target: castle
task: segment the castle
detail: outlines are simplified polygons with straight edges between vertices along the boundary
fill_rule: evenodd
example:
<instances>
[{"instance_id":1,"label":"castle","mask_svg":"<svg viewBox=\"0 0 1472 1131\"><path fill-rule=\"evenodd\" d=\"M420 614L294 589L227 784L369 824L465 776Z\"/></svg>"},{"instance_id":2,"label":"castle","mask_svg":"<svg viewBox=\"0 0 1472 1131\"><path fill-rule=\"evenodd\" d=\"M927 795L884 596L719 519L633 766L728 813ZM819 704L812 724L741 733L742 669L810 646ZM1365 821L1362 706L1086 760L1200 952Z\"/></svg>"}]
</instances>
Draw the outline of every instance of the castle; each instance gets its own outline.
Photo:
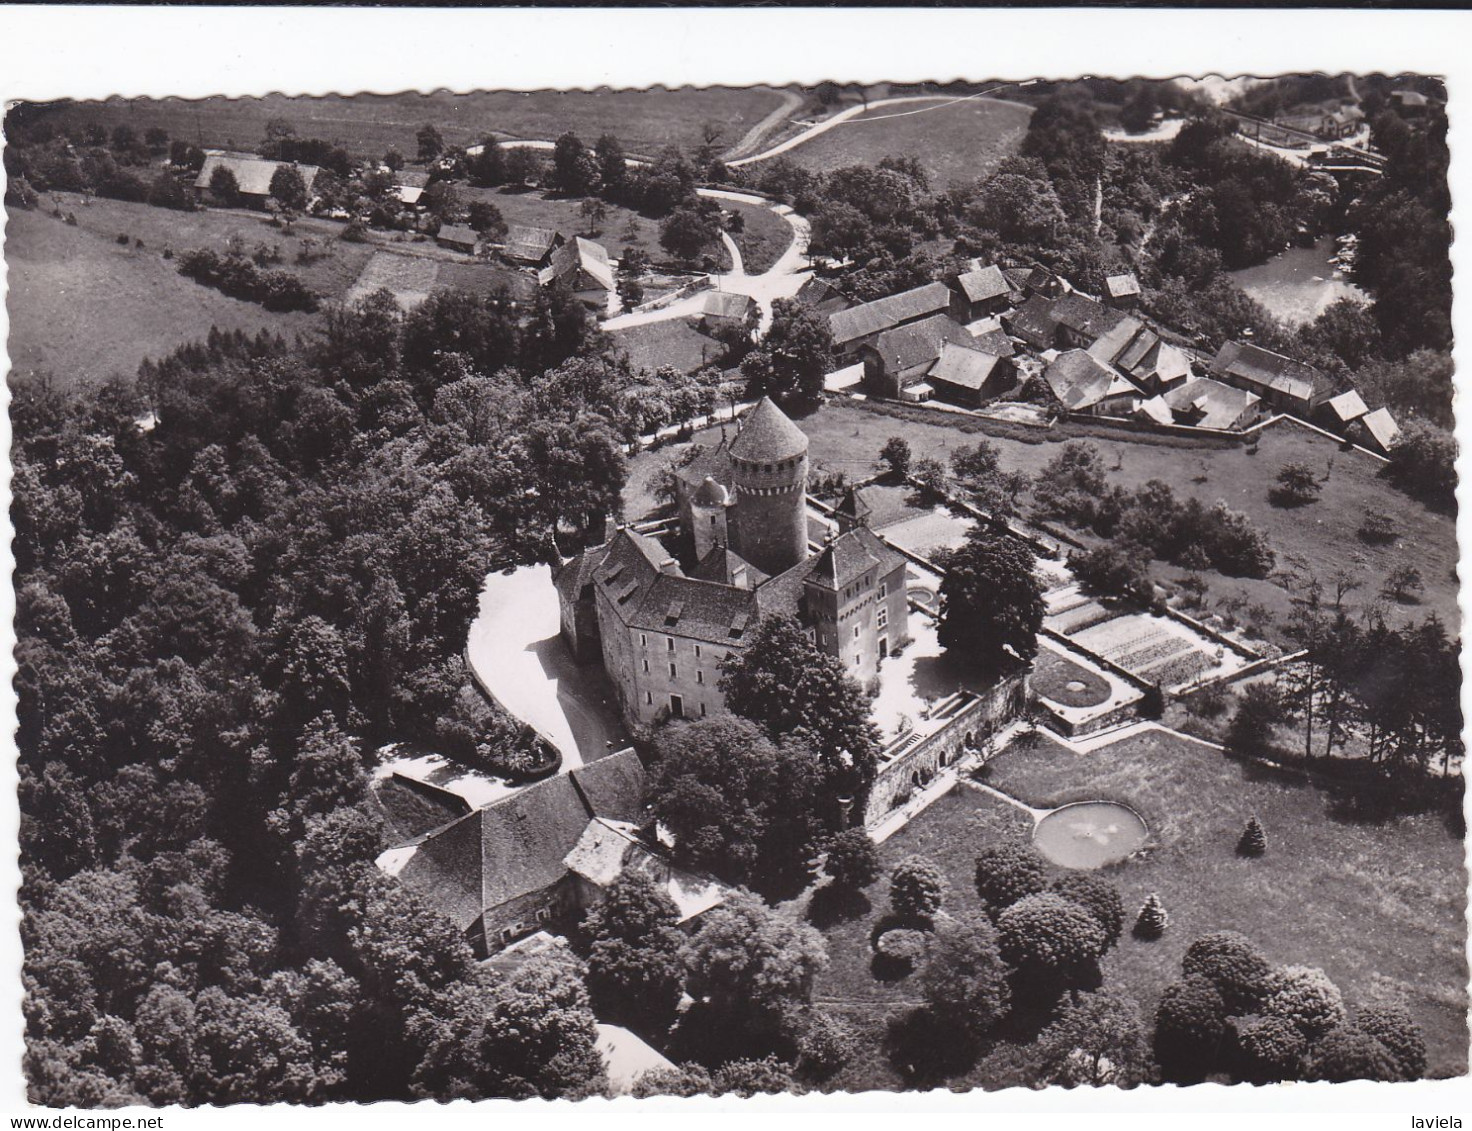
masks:
<instances>
[{"instance_id":1,"label":"castle","mask_svg":"<svg viewBox=\"0 0 1472 1131\"><path fill-rule=\"evenodd\" d=\"M774 402L765 397L750 411L731 442L701 448L674 474L680 531L667 542L622 526L609 540L562 563L555 573L564 639L580 663L600 662L617 692L620 709L629 724L648 725L668 717L705 717L725 709L719 685L721 660L745 648L763 616L794 615L820 650L837 658L860 685L870 685L889 652L907 642L906 560L867 528L868 510L858 492L850 490L834 513L831 524L807 511L808 438Z\"/></svg>"}]
</instances>

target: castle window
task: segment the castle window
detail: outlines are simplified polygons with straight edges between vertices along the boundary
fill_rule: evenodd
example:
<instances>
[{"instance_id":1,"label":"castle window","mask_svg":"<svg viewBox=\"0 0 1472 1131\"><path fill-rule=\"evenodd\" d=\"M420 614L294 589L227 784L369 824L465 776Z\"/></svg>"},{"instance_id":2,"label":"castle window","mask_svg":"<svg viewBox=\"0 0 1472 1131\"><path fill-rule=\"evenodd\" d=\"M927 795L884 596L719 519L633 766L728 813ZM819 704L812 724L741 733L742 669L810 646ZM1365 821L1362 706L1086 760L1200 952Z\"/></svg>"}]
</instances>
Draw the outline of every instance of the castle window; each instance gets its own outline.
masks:
<instances>
[{"instance_id":1,"label":"castle window","mask_svg":"<svg viewBox=\"0 0 1472 1131\"><path fill-rule=\"evenodd\" d=\"M646 705L652 705L652 692L646 691Z\"/></svg>"},{"instance_id":2,"label":"castle window","mask_svg":"<svg viewBox=\"0 0 1472 1131\"><path fill-rule=\"evenodd\" d=\"M675 640L672 638L667 638L666 642L667 644L667 652L675 652Z\"/></svg>"},{"instance_id":3,"label":"castle window","mask_svg":"<svg viewBox=\"0 0 1472 1131\"><path fill-rule=\"evenodd\" d=\"M640 640L641 646L647 646L648 642L647 634L641 633L640 636Z\"/></svg>"},{"instance_id":4,"label":"castle window","mask_svg":"<svg viewBox=\"0 0 1472 1131\"><path fill-rule=\"evenodd\" d=\"M860 635L860 627L857 623L853 627L853 635L854 639L858 639Z\"/></svg>"},{"instance_id":5,"label":"castle window","mask_svg":"<svg viewBox=\"0 0 1472 1131\"><path fill-rule=\"evenodd\" d=\"M877 627L882 629L886 627L888 623L888 608L881 606L878 611L877 618Z\"/></svg>"},{"instance_id":6,"label":"castle window","mask_svg":"<svg viewBox=\"0 0 1472 1131\"><path fill-rule=\"evenodd\" d=\"M642 661L643 665L643 673L648 674L650 670L649 661L646 659Z\"/></svg>"},{"instance_id":7,"label":"castle window","mask_svg":"<svg viewBox=\"0 0 1472 1131\"><path fill-rule=\"evenodd\" d=\"M670 679L677 679L677 666L673 663L669 663L669 675Z\"/></svg>"},{"instance_id":8,"label":"castle window","mask_svg":"<svg viewBox=\"0 0 1472 1131\"><path fill-rule=\"evenodd\" d=\"M700 713L701 717L705 717L707 713L706 705L703 701L700 705Z\"/></svg>"},{"instance_id":9,"label":"castle window","mask_svg":"<svg viewBox=\"0 0 1472 1131\"><path fill-rule=\"evenodd\" d=\"M704 684L703 674L703 670L697 670L697 684Z\"/></svg>"},{"instance_id":10,"label":"castle window","mask_svg":"<svg viewBox=\"0 0 1472 1131\"><path fill-rule=\"evenodd\" d=\"M700 658L702 654L701 646L697 643L694 647L694 653L696 658Z\"/></svg>"}]
</instances>

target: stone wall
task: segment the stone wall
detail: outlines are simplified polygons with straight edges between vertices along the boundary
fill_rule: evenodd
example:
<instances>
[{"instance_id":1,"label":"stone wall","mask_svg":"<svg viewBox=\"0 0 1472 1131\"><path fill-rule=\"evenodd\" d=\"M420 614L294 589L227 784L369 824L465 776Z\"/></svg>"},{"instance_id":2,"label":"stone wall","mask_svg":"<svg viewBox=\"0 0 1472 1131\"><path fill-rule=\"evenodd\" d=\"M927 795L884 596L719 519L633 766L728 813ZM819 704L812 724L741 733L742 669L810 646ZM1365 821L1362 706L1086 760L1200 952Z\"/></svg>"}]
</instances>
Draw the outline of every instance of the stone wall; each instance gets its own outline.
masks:
<instances>
[{"instance_id":1,"label":"stone wall","mask_svg":"<svg viewBox=\"0 0 1472 1131\"><path fill-rule=\"evenodd\" d=\"M880 768L871 789L864 819L866 826L873 826L966 752L981 749L991 736L1022 715L1029 695L1026 672L1004 679L983 693L964 692L968 700L935 731Z\"/></svg>"}]
</instances>

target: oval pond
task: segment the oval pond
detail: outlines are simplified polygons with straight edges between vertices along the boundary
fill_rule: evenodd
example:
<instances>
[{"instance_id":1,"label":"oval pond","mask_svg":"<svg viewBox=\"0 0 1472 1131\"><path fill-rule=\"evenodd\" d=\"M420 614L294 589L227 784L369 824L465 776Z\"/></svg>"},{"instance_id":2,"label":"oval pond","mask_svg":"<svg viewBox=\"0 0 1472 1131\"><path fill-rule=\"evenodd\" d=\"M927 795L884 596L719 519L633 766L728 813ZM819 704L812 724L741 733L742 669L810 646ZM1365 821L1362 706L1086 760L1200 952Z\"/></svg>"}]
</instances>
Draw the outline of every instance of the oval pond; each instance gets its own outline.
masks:
<instances>
[{"instance_id":1,"label":"oval pond","mask_svg":"<svg viewBox=\"0 0 1472 1131\"><path fill-rule=\"evenodd\" d=\"M1034 836L1036 846L1047 859L1061 866L1079 869L1093 869L1124 859L1144 843L1149 832L1142 818L1129 807L1112 802L1098 801L1066 805L1047 814L1039 821Z\"/></svg>"}]
</instances>

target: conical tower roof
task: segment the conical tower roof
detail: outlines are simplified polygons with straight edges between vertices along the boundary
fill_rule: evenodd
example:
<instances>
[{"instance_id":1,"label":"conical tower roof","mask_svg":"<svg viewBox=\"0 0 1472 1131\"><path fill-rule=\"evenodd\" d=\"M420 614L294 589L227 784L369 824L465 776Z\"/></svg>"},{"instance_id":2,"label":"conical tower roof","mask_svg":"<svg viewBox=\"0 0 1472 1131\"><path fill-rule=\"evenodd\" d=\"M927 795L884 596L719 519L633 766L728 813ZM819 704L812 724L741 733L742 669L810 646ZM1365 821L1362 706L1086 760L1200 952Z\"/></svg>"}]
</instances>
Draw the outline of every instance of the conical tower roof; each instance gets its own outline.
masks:
<instances>
[{"instance_id":1,"label":"conical tower roof","mask_svg":"<svg viewBox=\"0 0 1472 1131\"><path fill-rule=\"evenodd\" d=\"M731 456L749 462L775 462L804 456L808 449L808 438L769 397L764 397L744 420L740 433L730 446Z\"/></svg>"},{"instance_id":2,"label":"conical tower roof","mask_svg":"<svg viewBox=\"0 0 1472 1131\"><path fill-rule=\"evenodd\" d=\"M729 493L725 487L716 481L713 477L708 475L694 494L693 499L695 504L705 506L726 506L729 502Z\"/></svg>"}]
</instances>

